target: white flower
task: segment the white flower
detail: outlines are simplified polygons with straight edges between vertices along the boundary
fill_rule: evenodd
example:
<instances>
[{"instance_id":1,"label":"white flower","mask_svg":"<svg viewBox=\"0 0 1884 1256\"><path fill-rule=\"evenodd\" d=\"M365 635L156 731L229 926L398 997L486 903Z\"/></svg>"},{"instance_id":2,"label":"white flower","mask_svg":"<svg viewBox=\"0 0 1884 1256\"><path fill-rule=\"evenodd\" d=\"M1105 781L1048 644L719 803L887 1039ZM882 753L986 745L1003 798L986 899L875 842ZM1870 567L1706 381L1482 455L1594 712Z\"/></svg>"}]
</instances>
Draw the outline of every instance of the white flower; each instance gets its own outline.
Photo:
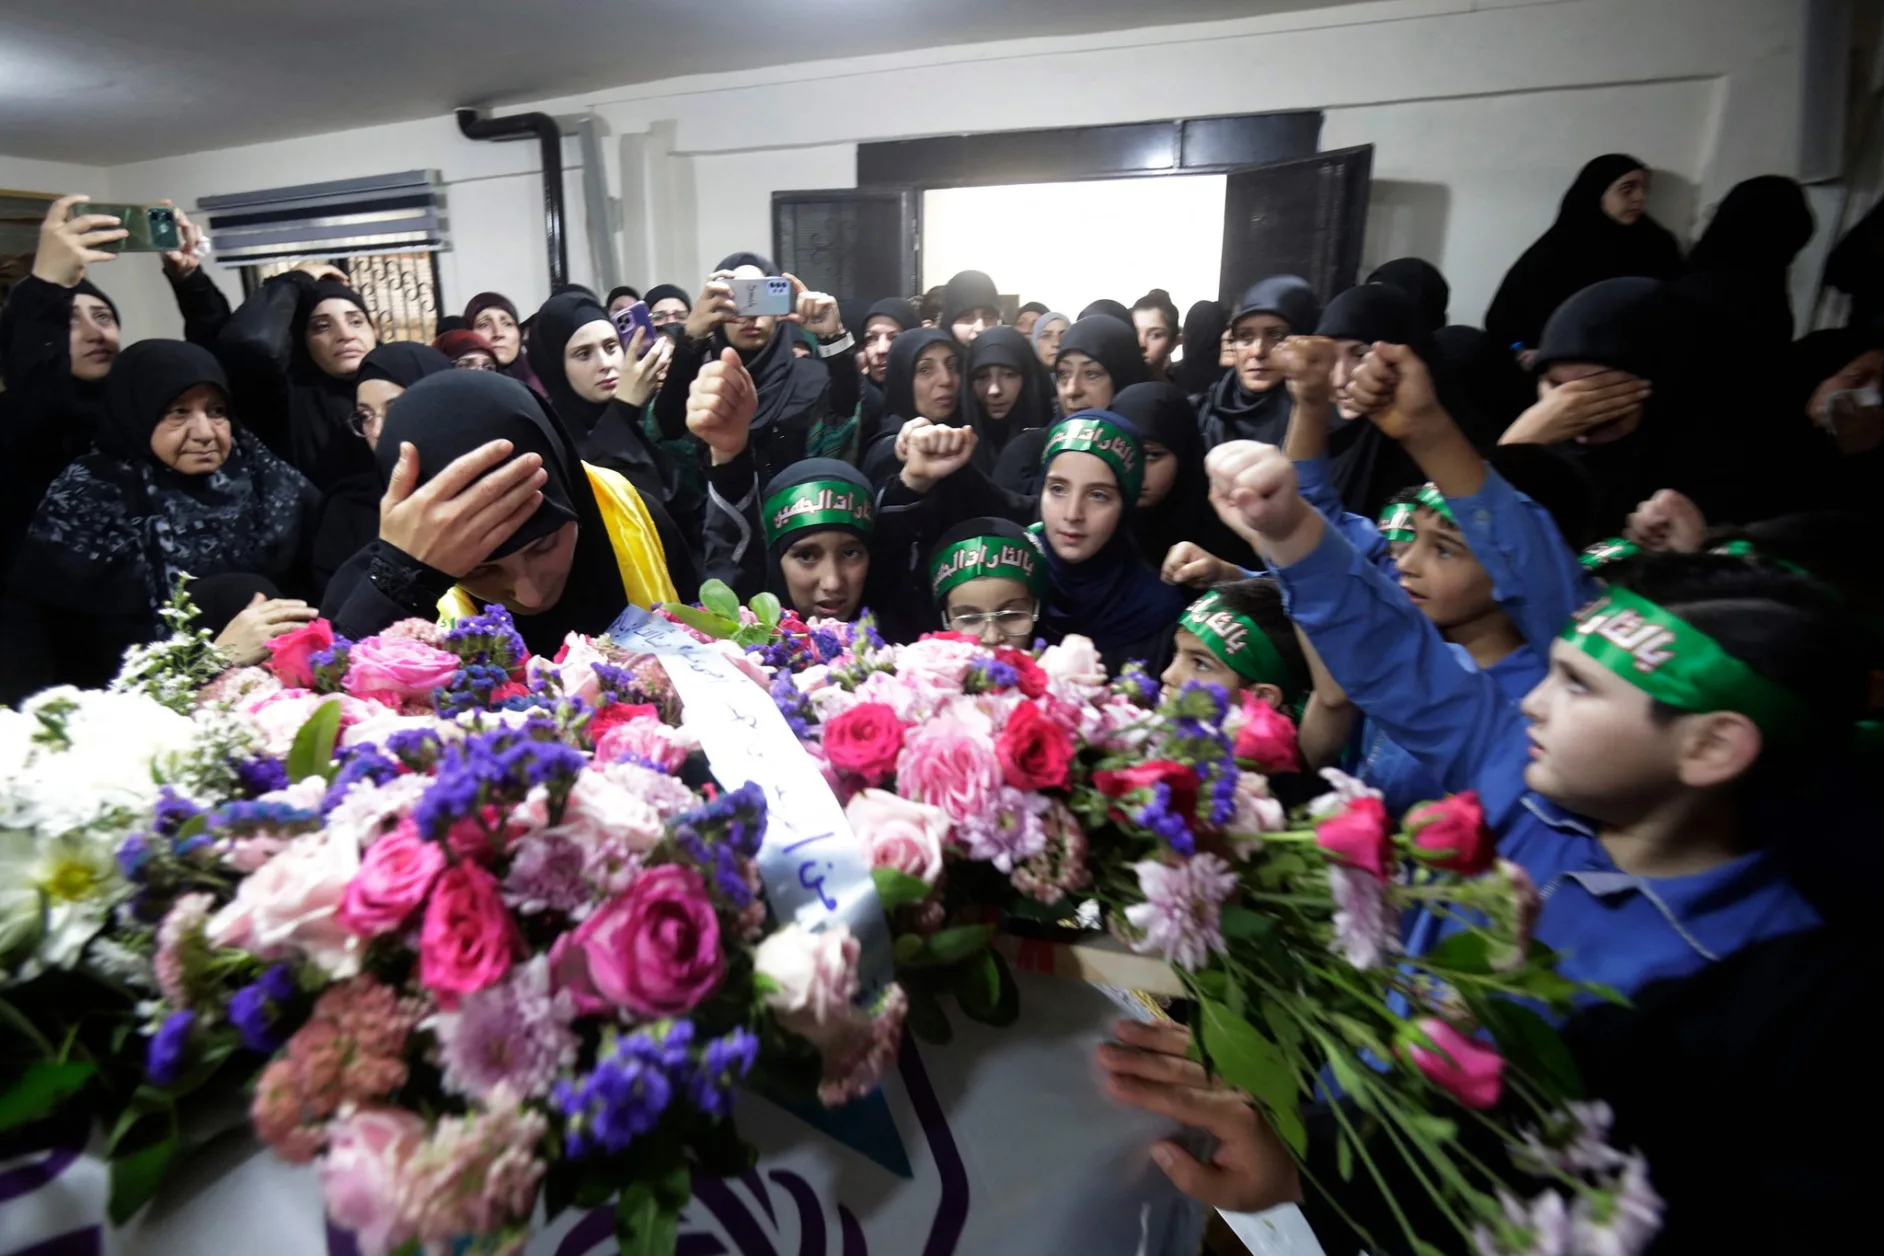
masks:
<instances>
[{"instance_id":1,"label":"white flower","mask_svg":"<svg viewBox=\"0 0 1884 1256\"><path fill-rule=\"evenodd\" d=\"M351 837L325 830L301 835L240 884L235 899L215 914L205 932L214 944L240 947L266 959L303 955L337 980L358 974L363 942L340 921L339 910L346 887L361 866L360 847Z\"/></svg>"},{"instance_id":2,"label":"white flower","mask_svg":"<svg viewBox=\"0 0 1884 1256\"><path fill-rule=\"evenodd\" d=\"M325 819L328 832L347 837L361 848L369 845L414 811L419 800L433 782L433 777L407 772L383 784L367 779L356 780Z\"/></svg>"},{"instance_id":3,"label":"white flower","mask_svg":"<svg viewBox=\"0 0 1884 1256\"><path fill-rule=\"evenodd\" d=\"M1330 863L1328 872L1336 909L1333 919L1335 933L1329 948L1358 970L1376 967L1386 955L1398 949L1397 918L1389 901L1387 883L1367 872L1352 870Z\"/></svg>"},{"instance_id":4,"label":"white flower","mask_svg":"<svg viewBox=\"0 0 1884 1256\"><path fill-rule=\"evenodd\" d=\"M1660 1231L1665 1204L1649 1182L1647 1161L1639 1154L1628 1156L1610 1191L1600 1195L1593 1201L1590 1195L1581 1196L1571 1211L1571 1242L1575 1256L1639 1256Z\"/></svg>"},{"instance_id":5,"label":"white flower","mask_svg":"<svg viewBox=\"0 0 1884 1256\"><path fill-rule=\"evenodd\" d=\"M818 1028L844 1023L859 987L858 964L860 945L845 926L834 922L816 933L794 922L767 937L757 948L753 958L757 973L772 983L764 1001L786 1027L816 1041Z\"/></svg>"},{"instance_id":6,"label":"white flower","mask_svg":"<svg viewBox=\"0 0 1884 1256\"><path fill-rule=\"evenodd\" d=\"M1331 787L1331 792L1321 795L1308 804L1308 815L1317 819L1345 809L1349 803L1364 798L1383 799L1381 791L1371 788L1359 779L1332 768L1323 768L1319 774Z\"/></svg>"}]
</instances>

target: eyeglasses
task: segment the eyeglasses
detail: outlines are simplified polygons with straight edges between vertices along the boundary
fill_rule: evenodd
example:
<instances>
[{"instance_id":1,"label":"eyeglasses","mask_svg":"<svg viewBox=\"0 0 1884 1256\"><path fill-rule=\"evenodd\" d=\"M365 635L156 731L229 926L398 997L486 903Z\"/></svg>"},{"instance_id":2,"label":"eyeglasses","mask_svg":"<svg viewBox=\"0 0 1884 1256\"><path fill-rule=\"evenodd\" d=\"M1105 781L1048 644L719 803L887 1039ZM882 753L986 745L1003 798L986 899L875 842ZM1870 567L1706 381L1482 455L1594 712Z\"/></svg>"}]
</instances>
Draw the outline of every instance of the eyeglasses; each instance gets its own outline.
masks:
<instances>
[{"instance_id":1,"label":"eyeglasses","mask_svg":"<svg viewBox=\"0 0 1884 1256\"><path fill-rule=\"evenodd\" d=\"M376 433L383 423L383 414L362 408L354 410L347 418L348 427L356 436L367 437L371 433Z\"/></svg>"},{"instance_id":2,"label":"eyeglasses","mask_svg":"<svg viewBox=\"0 0 1884 1256\"><path fill-rule=\"evenodd\" d=\"M947 623L952 630L973 635L978 634L984 626L991 623L1003 635L1013 635L1025 632L1035 623L1037 613L1033 611L1008 610L993 612L964 612L948 616Z\"/></svg>"}]
</instances>

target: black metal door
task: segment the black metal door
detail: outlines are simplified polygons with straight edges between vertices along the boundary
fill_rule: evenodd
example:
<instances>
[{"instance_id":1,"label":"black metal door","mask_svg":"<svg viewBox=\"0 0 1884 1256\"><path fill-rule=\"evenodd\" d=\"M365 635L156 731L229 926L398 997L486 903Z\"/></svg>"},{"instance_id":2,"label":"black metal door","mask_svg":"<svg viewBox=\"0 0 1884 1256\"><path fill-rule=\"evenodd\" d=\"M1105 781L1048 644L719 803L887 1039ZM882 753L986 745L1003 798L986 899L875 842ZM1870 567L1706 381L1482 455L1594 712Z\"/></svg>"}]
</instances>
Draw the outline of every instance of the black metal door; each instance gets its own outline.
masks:
<instances>
[{"instance_id":1,"label":"black metal door","mask_svg":"<svg viewBox=\"0 0 1884 1256\"><path fill-rule=\"evenodd\" d=\"M1364 238L1373 146L1363 146L1320 153L1313 157L1230 171L1227 177L1220 299L1232 305L1248 286L1272 274L1295 274L1307 279L1323 302L1356 283Z\"/></svg>"},{"instance_id":2,"label":"black metal door","mask_svg":"<svg viewBox=\"0 0 1884 1256\"><path fill-rule=\"evenodd\" d=\"M914 188L861 188L773 192L772 201L774 257L779 266L812 288L842 299L909 296L921 290L918 253L920 197Z\"/></svg>"}]
</instances>

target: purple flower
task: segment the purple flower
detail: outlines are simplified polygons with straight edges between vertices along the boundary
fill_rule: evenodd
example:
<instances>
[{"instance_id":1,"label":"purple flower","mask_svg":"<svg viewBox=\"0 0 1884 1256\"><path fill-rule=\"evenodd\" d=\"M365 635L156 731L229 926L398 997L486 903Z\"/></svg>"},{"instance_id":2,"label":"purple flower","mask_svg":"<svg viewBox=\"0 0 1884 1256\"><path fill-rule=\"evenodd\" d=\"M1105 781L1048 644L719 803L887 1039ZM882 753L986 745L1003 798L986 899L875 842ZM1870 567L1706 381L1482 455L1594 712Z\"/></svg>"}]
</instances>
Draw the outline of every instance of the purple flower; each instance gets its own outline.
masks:
<instances>
[{"instance_id":1,"label":"purple flower","mask_svg":"<svg viewBox=\"0 0 1884 1256\"><path fill-rule=\"evenodd\" d=\"M580 1041L570 1026L578 1013L571 993L553 991L548 956L539 955L528 963L514 967L502 982L464 997L455 1011L439 1014L434 1027L445 1089L482 1100L502 1084L520 1096L534 1098L549 1094L560 1077L575 1064Z\"/></svg>"},{"instance_id":2,"label":"purple flower","mask_svg":"<svg viewBox=\"0 0 1884 1256\"><path fill-rule=\"evenodd\" d=\"M290 785L285 765L282 761L264 755L252 759L232 761L232 765L237 779L239 788L244 797L253 798L263 794L286 788Z\"/></svg>"},{"instance_id":3,"label":"purple flower","mask_svg":"<svg viewBox=\"0 0 1884 1256\"><path fill-rule=\"evenodd\" d=\"M139 875L151 856L149 844L142 834L134 833L129 835L119 847L116 857L118 867L121 874L125 879L134 881L140 879Z\"/></svg>"},{"instance_id":4,"label":"purple flower","mask_svg":"<svg viewBox=\"0 0 1884 1256\"><path fill-rule=\"evenodd\" d=\"M323 815L331 813L353 786L364 779L378 784L386 784L401 774L402 768L400 762L383 753L373 743L363 743L341 750L342 763L323 799L321 810Z\"/></svg>"},{"instance_id":5,"label":"purple flower","mask_svg":"<svg viewBox=\"0 0 1884 1256\"><path fill-rule=\"evenodd\" d=\"M795 735L802 740L809 737L813 713L808 699L797 689L790 672L781 669L769 687L769 694Z\"/></svg>"},{"instance_id":6,"label":"purple flower","mask_svg":"<svg viewBox=\"0 0 1884 1256\"><path fill-rule=\"evenodd\" d=\"M1170 808L1171 792L1168 785L1160 783L1151 786L1150 797L1136 813L1128 813L1135 822L1146 828L1175 851L1187 856L1195 852L1195 839L1183 816Z\"/></svg>"},{"instance_id":7,"label":"purple flower","mask_svg":"<svg viewBox=\"0 0 1884 1256\"><path fill-rule=\"evenodd\" d=\"M297 807L285 802L252 800L237 800L218 806L208 813L206 827L209 832L223 838L258 829L273 831L317 828L321 817L314 811Z\"/></svg>"},{"instance_id":8,"label":"purple flower","mask_svg":"<svg viewBox=\"0 0 1884 1256\"><path fill-rule=\"evenodd\" d=\"M385 747L411 770L426 773L443 753L443 742L434 730L426 728L399 730L387 736Z\"/></svg>"},{"instance_id":9,"label":"purple flower","mask_svg":"<svg viewBox=\"0 0 1884 1256\"><path fill-rule=\"evenodd\" d=\"M483 614L458 620L443 636L443 648L457 654L468 664L487 664L496 666L507 675L523 662L528 652L509 612L499 604L487 605Z\"/></svg>"},{"instance_id":10,"label":"purple flower","mask_svg":"<svg viewBox=\"0 0 1884 1256\"><path fill-rule=\"evenodd\" d=\"M506 899L522 914L529 915L548 910L571 915L591 902L594 896L584 875L588 853L583 845L564 833L546 832L524 837L515 848L503 886Z\"/></svg>"},{"instance_id":11,"label":"purple flower","mask_svg":"<svg viewBox=\"0 0 1884 1256\"><path fill-rule=\"evenodd\" d=\"M171 1012L150 1040L147 1052L146 1069L148 1081L159 1087L167 1087L175 1082L187 1048L189 1036L196 1014L188 1009Z\"/></svg>"},{"instance_id":12,"label":"purple flower","mask_svg":"<svg viewBox=\"0 0 1884 1256\"><path fill-rule=\"evenodd\" d=\"M689 1097L695 1108L706 1115L723 1118L731 1114L734 1086L746 1077L756 1060L759 1048L758 1038L740 1027L728 1034L709 1042L688 1079Z\"/></svg>"},{"instance_id":13,"label":"purple flower","mask_svg":"<svg viewBox=\"0 0 1884 1256\"><path fill-rule=\"evenodd\" d=\"M1126 921L1143 936L1132 948L1142 953L1158 953L1184 969L1195 971L1203 967L1212 952L1226 949L1220 930L1221 904L1236 887L1236 877L1229 865L1215 855L1205 853L1180 861L1175 867L1150 859L1133 865L1144 901L1126 908Z\"/></svg>"},{"instance_id":14,"label":"purple flower","mask_svg":"<svg viewBox=\"0 0 1884 1256\"><path fill-rule=\"evenodd\" d=\"M694 1030L690 1021L673 1021L659 1037L659 1024L619 1038L612 1051L598 1057L595 1070L573 1082L557 1082L551 1101L565 1116L566 1154L577 1159L600 1150L614 1155L626 1151L635 1139L655 1129L670 1103L677 1085L683 1084L692 1070L691 1049Z\"/></svg>"},{"instance_id":15,"label":"purple flower","mask_svg":"<svg viewBox=\"0 0 1884 1256\"><path fill-rule=\"evenodd\" d=\"M984 813L958 825L957 834L964 844L969 858L990 863L1002 873L1011 873L1016 865L1041 853L1047 846L1047 835L1040 818L1052 803L1047 796L1003 785Z\"/></svg>"},{"instance_id":16,"label":"purple flower","mask_svg":"<svg viewBox=\"0 0 1884 1256\"><path fill-rule=\"evenodd\" d=\"M1356 969L1372 968L1397 947L1396 915L1389 901L1387 884L1370 872L1330 864L1328 870L1335 909L1333 917L1334 935L1329 947Z\"/></svg>"},{"instance_id":17,"label":"purple flower","mask_svg":"<svg viewBox=\"0 0 1884 1256\"><path fill-rule=\"evenodd\" d=\"M154 810L153 819L153 831L158 835L172 837L189 821L201 813L202 808L192 801L177 794L171 786L164 786ZM284 769L281 773L281 787L285 788L287 783ZM273 764L273 760L259 760L263 762ZM242 766L238 763L237 768L239 774Z\"/></svg>"},{"instance_id":18,"label":"purple flower","mask_svg":"<svg viewBox=\"0 0 1884 1256\"><path fill-rule=\"evenodd\" d=\"M483 805L520 802L535 785L547 786L554 806L559 807L587 760L581 752L557 740L554 727L545 721L534 719L518 728L508 728L473 735L447 748L439 762L435 777L415 808L414 817L422 833L431 838L440 838L455 820L472 814Z\"/></svg>"},{"instance_id":19,"label":"purple flower","mask_svg":"<svg viewBox=\"0 0 1884 1256\"><path fill-rule=\"evenodd\" d=\"M313 653L309 657L309 666L313 676L312 689L318 693L337 693L343 691L345 677L350 664L350 652L354 642L344 636L336 635L331 646Z\"/></svg>"}]
</instances>

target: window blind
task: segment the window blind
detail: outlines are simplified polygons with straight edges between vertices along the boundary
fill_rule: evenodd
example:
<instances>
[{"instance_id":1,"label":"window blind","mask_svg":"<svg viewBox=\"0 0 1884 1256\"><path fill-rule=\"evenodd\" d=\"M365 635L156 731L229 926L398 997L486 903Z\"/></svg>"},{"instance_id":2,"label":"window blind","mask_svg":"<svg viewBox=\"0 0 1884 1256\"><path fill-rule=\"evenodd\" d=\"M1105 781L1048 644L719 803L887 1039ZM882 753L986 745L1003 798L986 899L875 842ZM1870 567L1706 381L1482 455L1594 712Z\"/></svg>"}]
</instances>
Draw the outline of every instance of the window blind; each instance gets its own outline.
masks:
<instances>
[{"instance_id":1,"label":"window blind","mask_svg":"<svg viewBox=\"0 0 1884 1256\"><path fill-rule=\"evenodd\" d=\"M228 265L253 265L275 260L333 255L361 256L384 253L438 252L450 248L444 191L436 171L418 171L199 198L198 215L208 233L215 260Z\"/></svg>"}]
</instances>

